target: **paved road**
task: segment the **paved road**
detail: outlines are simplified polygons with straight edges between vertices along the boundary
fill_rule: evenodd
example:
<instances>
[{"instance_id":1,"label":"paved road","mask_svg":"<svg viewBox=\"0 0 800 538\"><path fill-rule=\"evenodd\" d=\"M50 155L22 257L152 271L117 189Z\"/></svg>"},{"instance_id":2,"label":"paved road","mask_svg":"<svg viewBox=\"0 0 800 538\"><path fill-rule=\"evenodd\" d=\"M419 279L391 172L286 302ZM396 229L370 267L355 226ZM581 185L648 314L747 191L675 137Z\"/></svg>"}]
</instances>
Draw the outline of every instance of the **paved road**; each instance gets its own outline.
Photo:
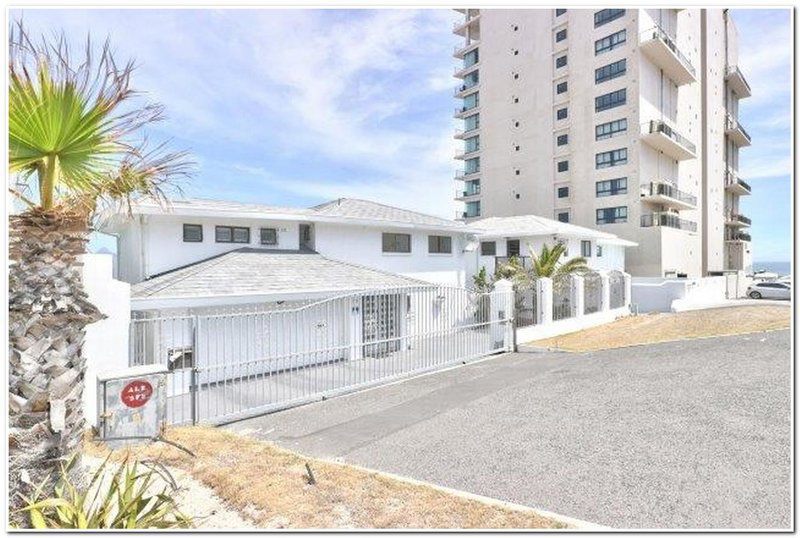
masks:
<instances>
[{"instance_id":1,"label":"paved road","mask_svg":"<svg viewBox=\"0 0 800 538\"><path fill-rule=\"evenodd\" d=\"M333 458L547 510L609 526L631 528L785 528L790 526L790 331L676 342L589 353L510 354L427 376L246 421L229 426L311 455Z\"/></svg>"}]
</instances>

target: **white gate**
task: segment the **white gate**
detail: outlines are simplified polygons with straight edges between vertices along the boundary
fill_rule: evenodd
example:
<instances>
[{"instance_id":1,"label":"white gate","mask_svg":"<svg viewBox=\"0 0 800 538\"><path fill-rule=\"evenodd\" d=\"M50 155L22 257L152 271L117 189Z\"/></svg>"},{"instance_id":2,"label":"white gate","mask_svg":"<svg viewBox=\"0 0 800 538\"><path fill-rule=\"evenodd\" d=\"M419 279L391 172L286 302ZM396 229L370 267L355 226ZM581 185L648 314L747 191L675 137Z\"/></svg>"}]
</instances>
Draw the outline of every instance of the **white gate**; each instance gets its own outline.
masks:
<instances>
[{"instance_id":1,"label":"white gate","mask_svg":"<svg viewBox=\"0 0 800 538\"><path fill-rule=\"evenodd\" d=\"M167 316L156 312L140 312L131 323L131 365L165 362L172 373L168 402L168 419L172 424L205 422L221 423L300 404L503 351L512 349L513 291L476 292L468 289L433 285L361 291L291 308L267 309L265 305L239 312L191 313Z\"/></svg>"}]
</instances>

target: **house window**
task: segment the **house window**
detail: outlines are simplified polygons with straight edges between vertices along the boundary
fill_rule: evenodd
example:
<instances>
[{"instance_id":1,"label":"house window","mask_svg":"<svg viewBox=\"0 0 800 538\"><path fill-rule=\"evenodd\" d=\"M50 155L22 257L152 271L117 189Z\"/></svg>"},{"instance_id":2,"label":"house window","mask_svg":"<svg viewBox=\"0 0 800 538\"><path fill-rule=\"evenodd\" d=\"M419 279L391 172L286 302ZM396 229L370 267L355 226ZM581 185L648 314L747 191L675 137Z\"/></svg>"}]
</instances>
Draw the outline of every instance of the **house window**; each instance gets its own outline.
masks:
<instances>
[{"instance_id":1,"label":"house window","mask_svg":"<svg viewBox=\"0 0 800 538\"><path fill-rule=\"evenodd\" d=\"M592 250L591 247L591 241L586 240L582 240L581 243L581 256L585 258L591 257Z\"/></svg>"},{"instance_id":2,"label":"house window","mask_svg":"<svg viewBox=\"0 0 800 538\"><path fill-rule=\"evenodd\" d=\"M507 257L519 256L521 252L520 246L520 242L517 238L513 240L507 240L506 244L507 252Z\"/></svg>"},{"instance_id":3,"label":"house window","mask_svg":"<svg viewBox=\"0 0 800 538\"><path fill-rule=\"evenodd\" d=\"M561 94L566 92L568 88L568 83L565 81L557 84L556 88L556 92L557 94Z\"/></svg>"},{"instance_id":4,"label":"house window","mask_svg":"<svg viewBox=\"0 0 800 538\"><path fill-rule=\"evenodd\" d=\"M411 234L389 233L382 233L382 251L385 253L411 253Z\"/></svg>"},{"instance_id":5,"label":"house window","mask_svg":"<svg viewBox=\"0 0 800 538\"><path fill-rule=\"evenodd\" d=\"M556 68L561 68L566 66L567 64L567 55L562 55L564 56L557 57L556 60L555 64Z\"/></svg>"},{"instance_id":6,"label":"house window","mask_svg":"<svg viewBox=\"0 0 800 538\"><path fill-rule=\"evenodd\" d=\"M627 121L626 117L621 119L597 125L595 129L596 135L596 140L608 139L616 135L627 131Z\"/></svg>"},{"instance_id":7,"label":"house window","mask_svg":"<svg viewBox=\"0 0 800 538\"><path fill-rule=\"evenodd\" d=\"M277 237L277 230L274 228L260 228L260 243L263 245L277 245L278 242Z\"/></svg>"},{"instance_id":8,"label":"house window","mask_svg":"<svg viewBox=\"0 0 800 538\"><path fill-rule=\"evenodd\" d=\"M215 226L215 239L217 243L239 243L246 244L250 242L250 228L245 227L223 226Z\"/></svg>"},{"instance_id":9,"label":"house window","mask_svg":"<svg viewBox=\"0 0 800 538\"><path fill-rule=\"evenodd\" d=\"M566 187L559 187L557 190L557 194L558 198L568 198L569 196L569 187L565 186Z\"/></svg>"},{"instance_id":10,"label":"house window","mask_svg":"<svg viewBox=\"0 0 800 538\"><path fill-rule=\"evenodd\" d=\"M595 108L597 112L617 107L626 104L626 90L625 88L602 95L595 98Z\"/></svg>"},{"instance_id":11,"label":"house window","mask_svg":"<svg viewBox=\"0 0 800 538\"><path fill-rule=\"evenodd\" d=\"M618 207L614 207L597 209L596 214L596 224L623 223L627 222L627 206L620 206Z\"/></svg>"},{"instance_id":12,"label":"house window","mask_svg":"<svg viewBox=\"0 0 800 538\"><path fill-rule=\"evenodd\" d=\"M183 242L203 242L203 230L202 225L196 224L183 224Z\"/></svg>"},{"instance_id":13,"label":"house window","mask_svg":"<svg viewBox=\"0 0 800 538\"><path fill-rule=\"evenodd\" d=\"M569 212L559 212L557 215L557 220L560 222L564 223L568 223L569 221Z\"/></svg>"},{"instance_id":14,"label":"house window","mask_svg":"<svg viewBox=\"0 0 800 538\"><path fill-rule=\"evenodd\" d=\"M557 171L560 172L564 172L568 171L569 167L569 161L559 161L557 164Z\"/></svg>"},{"instance_id":15,"label":"house window","mask_svg":"<svg viewBox=\"0 0 800 538\"><path fill-rule=\"evenodd\" d=\"M603 249L601 245L597 245L596 250L596 257L602 257L603 255Z\"/></svg>"},{"instance_id":16,"label":"house window","mask_svg":"<svg viewBox=\"0 0 800 538\"><path fill-rule=\"evenodd\" d=\"M626 73L626 59L623 59L601 67L595 70L595 82L598 84L621 76Z\"/></svg>"},{"instance_id":17,"label":"house window","mask_svg":"<svg viewBox=\"0 0 800 538\"><path fill-rule=\"evenodd\" d=\"M556 116L557 120L563 120L567 118L568 114L568 110L565 106L564 108L558 109L557 112Z\"/></svg>"},{"instance_id":18,"label":"house window","mask_svg":"<svg viewBox=\"0 0 800 538\"><path fill-rule=\"evenodd\" d=\"M167 367L169 371L191 368L194 366L193 355L193 349L190 345L186 347L172 348L167 349Z\"/></svg>"},{"instance_id":19,"label":"house window","mask_svg":"<svg viewBox=\"0 0 800 538\"><path fill-rule=\"evenodd\" d=\"M555 39L556 42L560 42L566 39L567 37L567 29L561 29L563 30L559 30L556 34Z\"/></svg>"},{"instance_id":20,"label":"house window","mask_svg":"<svg viewBox=\"0 0 800 538\"><path fill-rule=\"evenodd\" d=\"M562 134L557 136L557 145L559 146L563 146L568 144L568 134Z\"/></svg>"},{"instance_id":21,"label":"house window","mask_svg":"<svg viewBox=\"0 0 800 538\"><path fill-rule=\"evenodd\" d=\"M556 9L555 11L555 15L558 16L560 16L566 13L567 9Z\"/></svg>"},{"instance_id":22,"label":"house window","mask_svg":"<svg viewBox=\"0 0 800 538\"><path fill-rule=\"evenodd\" d=\"M432 235L428 237L428 243L429 253L452 254L452 238L449 236L438 236Z\"/></svg>"},{"instance_id":23,"label":"house window","mask_svg":"<svg viewBox=\"0 0 800 538\"><path fill-rule=\"evenodd\" d=\"M496 256L496 242L492 241L481 242L481 256Z\"/></svg>"},{"instance_id":24,"label":"house window","mask_svg":"<svg viewBox=\"0 0 800 538\"><path fill-rule=\"evenodd\" d=\"M627 178L625 177L596 182L596 197L602 197L623 194L627 194Z\"/></svg>"},{"instance_id":25,"label":"house window","mask_svg":"<svg viewBox=\"0 0 800 538\"><path fill-rule=\"evenodd\" d=\"M627 147L596 154L596 169L600 169L605 168L622 165L627 163Z\"/></svg>"},{"instance_id":26,"label":"house window","mask_svg":"<svg viewBox=\"0 0 800 538\"><path fill-rule=\"evenodd\" d=\"M595 41L595 54L598 55L608 51L610 51L622 45L626 42L626 30L624 29L615 33Z\"/></svg>"},{"instance_id":27,"label":"house window","mask_svg":"<svg viewBox=\"0 0 800 538\"><path fill-rule=\"evenodd\" d=\"M624 16L625 12L625 9L604 9L599 11L595 12L594 17L594 24L595 28L596 28Z\"/></svg>"}]
</instances>

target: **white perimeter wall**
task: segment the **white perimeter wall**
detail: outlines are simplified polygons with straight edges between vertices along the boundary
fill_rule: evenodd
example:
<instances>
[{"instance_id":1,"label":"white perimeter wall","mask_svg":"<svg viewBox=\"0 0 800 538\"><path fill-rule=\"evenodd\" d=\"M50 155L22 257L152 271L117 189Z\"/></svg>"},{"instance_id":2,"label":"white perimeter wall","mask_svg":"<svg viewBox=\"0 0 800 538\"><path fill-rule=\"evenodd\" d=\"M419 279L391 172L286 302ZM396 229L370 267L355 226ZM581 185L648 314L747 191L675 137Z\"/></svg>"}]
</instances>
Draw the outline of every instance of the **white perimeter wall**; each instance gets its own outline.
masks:
<instances>
[{"instance_id":1,"label":"white perimeter wall","mask_svg":"<svg viewBox=\"0 0 800 538\"><path fill-rule=\"evenodd\" d=\"M690 279L673 279L638 277L633 278L632 285L632 302L640 313L655 312L666 312L697 308L722 303L726 300L726 276L715 276Z\"/></svg>"}]
</instances>

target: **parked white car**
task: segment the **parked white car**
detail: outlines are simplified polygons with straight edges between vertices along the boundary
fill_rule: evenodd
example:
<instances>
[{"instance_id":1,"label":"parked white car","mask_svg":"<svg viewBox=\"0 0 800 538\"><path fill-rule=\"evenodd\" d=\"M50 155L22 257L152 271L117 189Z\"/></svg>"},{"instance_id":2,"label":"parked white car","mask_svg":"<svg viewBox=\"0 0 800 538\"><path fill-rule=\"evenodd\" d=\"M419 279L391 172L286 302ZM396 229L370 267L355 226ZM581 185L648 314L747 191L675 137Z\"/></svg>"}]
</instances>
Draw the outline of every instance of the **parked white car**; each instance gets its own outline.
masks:
<instances>
[{"instance_id":1,"label":"parked white car","mask_svg":"<svg viewBox=\"0 0 800 538\"><path fill-rule=\"evenodd\" d=\"M780 282L758 282L749 286L747 292L748 297L755 299L759 299L763 298L768 299L791 299L791 284Z\"/></svg>"}]
</instances>

